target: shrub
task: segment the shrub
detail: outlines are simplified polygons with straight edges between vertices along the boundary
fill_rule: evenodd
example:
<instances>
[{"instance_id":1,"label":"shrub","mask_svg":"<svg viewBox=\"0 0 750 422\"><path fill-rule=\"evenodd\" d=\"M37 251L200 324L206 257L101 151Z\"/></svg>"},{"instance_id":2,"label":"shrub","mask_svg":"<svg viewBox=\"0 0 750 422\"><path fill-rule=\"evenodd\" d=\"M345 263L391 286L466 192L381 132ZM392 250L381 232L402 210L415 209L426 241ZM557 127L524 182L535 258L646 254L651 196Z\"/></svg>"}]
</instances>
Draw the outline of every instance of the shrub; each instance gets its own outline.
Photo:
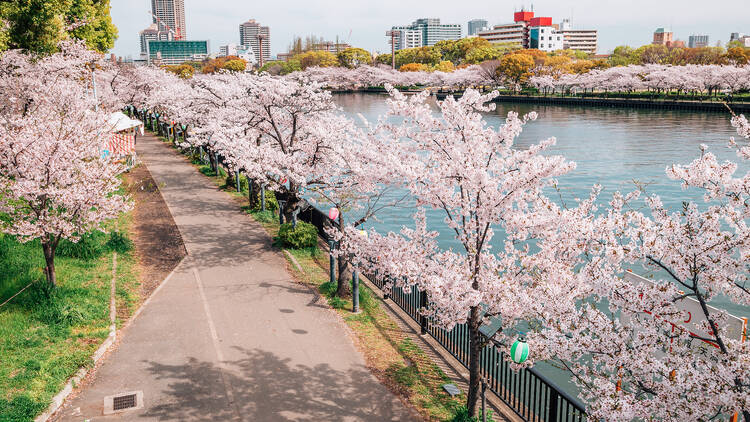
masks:
<instances>
[{"instance_id":1,"label":"shrub","mask_svg":"<svg viewBox=\"0 0 750 422\"><path fill-rule=\"evenodd\" d=\"M270 211L275 213L279 209L279 205L274 192L270 190L265 190L266 204L266 211ZM258 203L254 211L258 211L261 209L260 198L258 196Z\"/></svg>"},{"instance_id":2,"label":"shrub","mask_svg":"<svg viewBox=\"0 0 750 422\"><path fill-rule=\"evenodd\" d=\"M279 237L284 246L296 249L300 249L309 248L317 246L318 233L317 229L314 225L299 221L294 229L291 223L282 224L279 229Z\"/></svg>"},{"instance_id":3,"label":"shrub","mask_svg":"<svg viewBox=\"0 0 750 422\"><path fill-rule=\"evenodd\" d=\"M82 235L77 242L73 242L66 239L61 240L56 251L57 256L90 260L97 258L102 255L105 251L106 234L97 230Z\"/></svg>"},{"instance_id":4,"label":"shrub","mask_svg":"<svg viewBox=\"0 0 750 422\"><path fill-rule=\"evenodd\" d=\"M125 233L118 231L112 231L110 234L105 246L106 246L107 250L112 251L119 253L126 253L132 250L134 245L131 239Z\"/></svg>"}]
</instances>

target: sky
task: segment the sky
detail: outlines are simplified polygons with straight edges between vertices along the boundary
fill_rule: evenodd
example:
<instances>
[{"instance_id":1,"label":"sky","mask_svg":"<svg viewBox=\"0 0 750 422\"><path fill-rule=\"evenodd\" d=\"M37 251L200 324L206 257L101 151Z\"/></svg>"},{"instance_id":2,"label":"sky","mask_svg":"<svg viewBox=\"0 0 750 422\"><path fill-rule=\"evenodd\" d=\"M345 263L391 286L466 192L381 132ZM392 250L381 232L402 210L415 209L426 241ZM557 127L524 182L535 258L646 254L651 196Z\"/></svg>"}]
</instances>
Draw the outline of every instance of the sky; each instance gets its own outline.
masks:
<instances>
[{"instance_id":1,"label":"sky","mask_svg":"<svg viewBox=\"0 0 750 422\"><path fill-rule=\"evenodd\" d=\"M747 0L540 0L524 3L520 0L267 0L260 1L230 0L185 0L187 39L209 40L212 53L218 51L220 45L239 42L239 24L249 19L255 19L262 24L270 27L272 55L286 51L294 36L316 35L335 41L336 37L357 47L383 52L390 50L385 33L391 26L405 25L421 17L440 18L443 23L462 24L464 37L468 20L479 18L488 20L492 24L512 22L514 10L533 7L538 16L552 16L554 24L572 16L574 28L599 30L599 53L608 53L619 45L640 46L651 42L654 30L659 27L671 28L675 33L675 38L685 40L692 34L708 34L712 46L719 40L724 44L728 41L731 32L750 33L750 7ZM137 57L140 51L138 32L150 25L150 0L111 0L113 20L119 31L119 37L112 52L119 56Z\"/></svg>"}]
</instances>

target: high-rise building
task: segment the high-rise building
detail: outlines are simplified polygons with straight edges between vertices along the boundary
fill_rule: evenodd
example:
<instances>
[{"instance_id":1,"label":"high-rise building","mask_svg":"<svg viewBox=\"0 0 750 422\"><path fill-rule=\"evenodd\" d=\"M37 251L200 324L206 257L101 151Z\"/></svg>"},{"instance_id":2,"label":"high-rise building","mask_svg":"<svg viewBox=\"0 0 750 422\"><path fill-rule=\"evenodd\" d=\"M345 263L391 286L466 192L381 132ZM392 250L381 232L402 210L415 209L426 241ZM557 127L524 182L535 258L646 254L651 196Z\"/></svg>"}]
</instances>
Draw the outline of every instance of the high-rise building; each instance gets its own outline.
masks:
<instances>
[{"instance_id":1,"label":"high-rise building","mask_svg":"<svg viewBox=\"0 0 750 422\"><path fill-rule=\"evenodd\" d=\"M392 27L392 30L400 31L403 35L396 40L396 50L413 47L406 47L419 41L421 45L414 45L414 47L421 46L433 46L438 42L442 40L457 40L461 38L462 30L461 25L455 24L441 24L439 18L424 18L415 20L411 25L405 26ZM421 32L421 40L419 40L419 36L414 33L409 31Z\"/></svg>"},{"instance_id":2,"label":"high-rise building","mask_svg":"<svg viewBox=\"0 0 750 422\"><path fill-rule=\"evenodd\" d=\"M253 19L251 19L239 25L240 44L252 48L256 58L261 58L261 48L262 50L262 60L265 62L270 59L270 30L268 26L262 26Z\"/></svg>"},{"instance_id":3,"label":"high-rise building","mask_svg":"<svg viewBox=\"0 0 750 422\"><path fill-rule=\"evenodd\" d=\"M488 29L488 21L483 19L475 19L468 22L468 31L467 35L470 36L476 35L480 31Z\"/></svg>"},{"instance_id":4,"label":"high-rise building","mask_svg":"<svg viewBox=\"0 0 750 422\"><path fill-rule=\"evenodd\" d=\"M673 32L667 31L663 28L658 28L653 35L653 44L657 45L661 45L670 46L673 41Z\"/></svg>"},{"instance_id":5,"label":"high-rise building","mask_svg":"<svg viewBox=\"0 0 750 422\"><path fill-rule=\"evenodd\" d=\"M148 41L155 40L168 40L169 34L167 33L160 33L156 24L152 24L147 28L139 32L141 55L142 58L146 58L148 55Z\"/></svg>"},{"instance_id":6,"label":"high-rise building","mask_svg":"<svg viewBox=\"0 0 750 422\"><path fill-rule=\"evenodd\" d=\"M563 49L567 49L581 51L591 54L596 54L598 47L598 30L574 29L570 19L563 19L563 21L558 25L559 31L563 36Z\"/></svg>"},{"instance_id":7,"label":"high-rise building","mask_svg":"<svg viewBox=\"0 0 750 422\"><path fill-rule=\"evenodd\" d=\"M528 48L529 44L527 26L526 22L514 22L516 23L500 24L496 25L491 29L481 31L477 33L478 36L487 40L492 43L509 43L516 44L520 47L524 48Z\"/></svg>"},{"instance_id":8,"label":"high-rise building","mask_svg":"<svg viewBox=\"0 0 750 422\"><path fill-rule=\"evenodd\" d=\"M690 48L707 47L709 44L709 35L689 35L688 47Z\"/></svg>"},{"instance_id":9,"label":"high-rise building","mask_svg":"<svg viewBox=\"0 0 750 422\"><path fill-rule=\"evenodd\" d=\"M183 63L187 61L198 61L207 58L209 53L209 45L208 41L197 41L175 40L168 41L150 40L148 43L148 60L149 64L166 65L175 65Z\"/></svg>"},{"instance_id":10,"label":"high-rise building","mask_svg":"<svg viewBox=\"0 0 750 422\"><path fill-rule=\"evenodd\" d=\"M187 38L185 12L184 0L151 0L152 8L153 23L157 24L160 32L172 32L173 36L175 40L183 40Z\"/></svg>"},{"instance_id":11,"label":"high-rise building","mask_svg":"<svg viewBox=\"0 0 750 422\"><path fill-rule=\"evenodd\" d=\"M563 35L554 27L550 25L546 26L534 26L529 29L529 47L533 49L538 49L543 51L550 52L563 49Z\"/></svg>"},{"instance_id":12,"label":"high-rise building","mask_svg":"<svg viewBox=\"0 0 750 422\"><path fill-rule=\"evenodd\" d=\"M553 51L563 49L568 49L582 51L594 55L598 49L598 30L574 29L570 19L565 19L559 24L553 26L551 17L536 17L534 12L522 9L514 13L514 22L496 25L491 29L480 31L477 35L493 43L513 43L522 48L535 48L546 51Z\"/></svg>"},{"instance_id":13,"label":"high-rise building","mask_svg":"<svg viewBox=\"0 0 750 422\"><path fill-rule=\"evenodd\" d=\"M395 49L398 50L412 48L423 47L423 33L421 30L411 29L405 29L403 30L399 30L398 36L395 41L396 45Z\"/></svg>"}]
</instances>

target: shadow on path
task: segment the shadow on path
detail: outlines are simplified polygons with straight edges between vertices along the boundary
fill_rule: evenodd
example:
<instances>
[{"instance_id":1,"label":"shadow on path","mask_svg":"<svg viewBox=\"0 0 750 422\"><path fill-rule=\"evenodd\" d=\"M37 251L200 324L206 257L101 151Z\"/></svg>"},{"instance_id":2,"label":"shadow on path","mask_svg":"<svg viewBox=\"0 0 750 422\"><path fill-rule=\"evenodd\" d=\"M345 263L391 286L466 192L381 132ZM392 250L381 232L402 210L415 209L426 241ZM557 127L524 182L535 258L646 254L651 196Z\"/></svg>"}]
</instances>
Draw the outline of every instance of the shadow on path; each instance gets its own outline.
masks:
<instances>
[{"instance_id":1,"label":"shadow on path","mask_svg":"<svg viewBox=\"0 0 750 422\"><path fill-rule=\"evenodd\" d=\"M301 365L290 365L289 359L282 359L269 352L255 349L250 350L234 347L245 356L239 360L225 362L228 371L225 375L231 387L236 406L243 421L267 421L379 421L402 420L403 412L382 400L382 394L360 382L372 377L365 367L342 371L332 369L327 363L312 367ZM147 361L149 371L158 379L168 379L169 389L163 393L172 398L168 403L151 407L143 416L166 420L230 420L234 418L233 410L223 408L215 409L216 396L224 393L215 391L215 385L201 384L200 380L221 378L221 369L213 363L191 359L186 365L168 365Z\"/></svg>"}]
</instances>

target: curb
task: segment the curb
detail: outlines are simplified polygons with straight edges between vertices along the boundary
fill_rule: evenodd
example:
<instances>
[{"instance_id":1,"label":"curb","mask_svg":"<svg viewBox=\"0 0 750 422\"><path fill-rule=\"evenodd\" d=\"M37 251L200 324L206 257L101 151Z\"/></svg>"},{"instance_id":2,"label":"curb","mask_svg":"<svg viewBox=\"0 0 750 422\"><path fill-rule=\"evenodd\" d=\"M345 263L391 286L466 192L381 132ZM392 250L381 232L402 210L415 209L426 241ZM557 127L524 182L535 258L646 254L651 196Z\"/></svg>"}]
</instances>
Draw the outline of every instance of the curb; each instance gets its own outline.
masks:
<instances>
[{"instance_id":1,"label":"curb","mask_svg":"<svg viewBox=\"0 0 750 422\"><path fill-rule=\"evenodd\" d=\"M116 342L116 302L115 298L116 286L117 256L117 252L113 252L113 261L112 276L110 286L110 319L109 334L107 338L96 351L92 357L94 364L100 361L109 348ZM52 402L46 411L42 414L35 418L35 422L45 422L61 408L67 398L73 391L76 385L86 376L89 371L87 368L80 368L73 377L69 379L62 390L52 398Z\"/></svg>"},{"instance_id":2,"label":"curb","mask_svg":"<svg viewBox=\"0 0 750 422\"><path fill-rule=\"evenodd\" d=\"M298 261L296 259L288 250L284 249L284 253L292 262L300 273L303 274L305 273Z\"/></svg>"},{"instance_id":3,"label":"curb","mask_svg":"<svg viewBox=\"0 0 750 422\"><path fill-rule=\"evenodd\" d=\"M46 422L61 409L66 400L74 390L77 384L89 373L89 369L85 368L81 368L73 377L71 377L60 392L52 398L52 402L46 411L34 419L34 422ZM92 357L94 367L104 356L111 346L115 343L117 331L115 321L116 317L115 300L115 277L117 258L114 252L113 259L113 276L111 284L110 317L110 333L107 339L99 347ZM145 307L159 290L171 279L173 275L182 265L188 256L185 256L144 302L122 328L121 331L130 326L133 321L137 318Z\"/></svg>"}]
</instances>

